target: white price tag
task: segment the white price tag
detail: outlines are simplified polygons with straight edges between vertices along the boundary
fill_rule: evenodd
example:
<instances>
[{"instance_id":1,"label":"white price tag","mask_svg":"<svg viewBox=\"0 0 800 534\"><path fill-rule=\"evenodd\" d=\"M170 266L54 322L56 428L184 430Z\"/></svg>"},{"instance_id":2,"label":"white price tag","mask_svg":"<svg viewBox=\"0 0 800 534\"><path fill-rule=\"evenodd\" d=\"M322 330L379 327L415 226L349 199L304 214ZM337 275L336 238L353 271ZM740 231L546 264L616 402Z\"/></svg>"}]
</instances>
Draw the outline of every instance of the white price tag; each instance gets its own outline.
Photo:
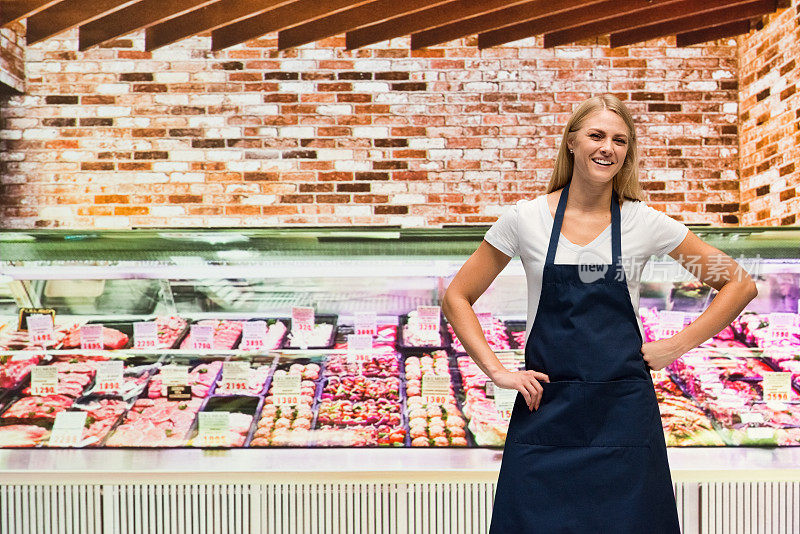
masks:
<instances>
[{"instance_id":1,"label":"white price tag","mask_svg":"<svg viewBox=\"0 0 800 534\"><path fill-rule=\"evenodd\" d=\"M249 350L257 350L262 348L266 345L267 333L267 322L258 320L260 321L245 321L243 324L242 337L239 348Z\"/></svg>"},{"instance_id":2,"label":"white price tag","mask_svg":"<svg viewBox=\"0 0 800 534\"><path fill-rule=\"evenodd\" d=\"M421 330L438 332L440 328L441 316L441 310L440 306L417 306L417 312Z\"/></svg>"},{"instance_id":3,"label":"white price tag","mask_svg":"<svg viewBox=\"0 0 800 534\"><path fill-rule=\"evenodd\" d=\"M160 374L162 382L165 386L184 386L189 385L189 379L188 366L182 365L176 365L168 365L161 368Z\"/></svg>"},{"instance_id":4,"label":"white price tag","mask_svg":"<svg viewBox=\"0 0 800 534\"><path fill-rule=\"evenodd\" d=\"M369 362L373 355L373 336L368 334L347 334L347 358L349 362Z\"/></svg>"},{"instance_id":5,"label":"white price tag","mask_svg":"<svg viewBox=\"0 0 800 534\"><path fill-rule=\"evenodd\" d=\"M48 441L48 445L54 447L72 447L77 445L81 442L83 431L87 416L87 412L77 411L75 412L62 412L57 414L53 426L50 437Z\"/></svg>"},{"instance_id":6,"label":"white price tag","mask_svg":"<svg viewBox=\"0 0 800 534\"><path fill-rule=\"evenodd\" d=\"M510 419L517 396L517 390L494 387L494 404L501 418L502 419L506 420Z\"/></svg>"},{"instance_id":7,"label":"white price tag","mask_svg":"<svg viewBox=\"0 0 800 534\"><path fill-rule=\"evenodd\" d=\"M791 394L791 378L792 374L789 372L761 372L763 379L761 383L763 391L763 396L765 401L788 401Z\"/></svg>"},{"instance_id":8,"label":"white price tag","mask_svg":"<svg viewBox=\"0 0 800 534\"><path fill-rule=\"evenodd\" d=\"M368 335L373 336L377 335L377 316L376 312L357 312L354 317L354 333L358 335Z\"/></svg>"},{"instance_id":9,"label":"white price tag","mask_svg":"<svg viewBox=\"0 0 800 534\"><path fill-rule=\"evenodd\" d=\"M31 344L44 347L49 346L53 344L54 330L53 319L51 315L47 314L32 314L27 317L27 325Z\"/></svg>"},{"instance_id":10,"label":"white price tag","mask_svg":"<svg viewBox=\"0 0 800 534\"><path fill-rule=\"evenodd\" d=\"M158 347L157 323L151 321L149 322L137 322L133 324L134 334L134 349L153 349Z\"/></svg>"},{"instance_id":11,"label":"white price tag","mask_svg":"<svg viewBox=\"0 0 800 534\"><path fill-rule=\"evenodd\" d=\"M80 327L80 346L82 350L102 350L104 346L103 337L103 326L100 324L87 324Z\"/></svg>"},{"instance_id":12,"label":"white price tag","mask_svg":"<svg viewBox=\"0 0 800 534\"><path fill-rule=\"evenodd\" d=\"M117 393L121 391L123 386L123 360L111 360L97 363L97 368L95 380L95 391L103 393Z\"/></svg>"},{"instance_id":13,"label":"white price tag","mask_svg":"<svg viewBox=\"0 0 800 534\"><path fill-rule=\"evenodd\" d=\"M56 367L48 366L35 366L31 368L31 395L38 396L53 395L57 393L58 379L58 372Z\"/></svg>"},{"instance_id":14,"label":"white price tag","mask_svg":"<svg viewBox=\"0 0 800 534\"><path fill-rule=\"evenodd\" d=\"M659 312L659 325L657 331L657 337L661 339L667 338L673 336L682 330L684 325L686 315L684 312L676 311L663 310Z\"/></svg>"},{"instance_id":15,"label":"white price tag","mask_svg":"<svg viewBox=\"0 0 800 534\"><path fill-rule=\"evenodd\" d=\"M229 441L230 412L200 412L198 415L198 434L197 439L200 445L204 447L223 446L227 445Z\"/></svg>"},{"instance_id":16,"label":"white price tag","mask_svg":"<svg viewBox=\"0 0 800 534\"><path fill-rule=\"evenodd\" d=\"M220 390L229 392L236 391L246 391L248 388L248 379L250 375L250 367L248 362L223 362L223 368L222 377L218 386Z\"/></svg>"},{"instance_id":17,"label":"white price tag","mask_svg":"<svg viewBox=\"0 0 800 534\"><path fill-rule=\"evenodd\" d=\"M770 313L768 317L769 318L768 335L772 340L788 339L797 325L797 315L790 313Z\"/></svg>"},{"instance_id":18,"label":"white price tag","mask_svg":"<svg viewBox=\"0 0 800 534\"><path fill-rule=\"evenodd\" d=\"M315 321L315 313L313 307L292 307L292 331L309 333L313 332Z\"/></svg>"},{"instance_id":19,"label":"white price tag","mask_svg":"<svg viewBox=\"0 0 800 534\"><path fill-rule=\"evenodd\" d=\"M651 376L654 383L661 383L669 381L669 377L667 373L666 369L662 369L655 371L651 370Z\"/></svg>"},{"instance_id":20,"label":"white price tag","mask_svg":"<svg viewBox=\"0 0 800 534\"><path fill-rule=\"evenodd\" d=\"M494 323L493 314L490 312L477 312L476 315L483 331L485 335L491 333L492 329L493 331Z\"/></svg>"},{"instance_id":21,"label":"white price tag","mask_svg":"<svg viewBox=\"0 0 800 534\"><path fill-rule=\"evenodd\" d=\"M301 391L301 377L298 375L284 375L282 376L274 376L272 382L272 386L273 404L278 405L295 405L299 403Z\"/></svg>"},{"instance_id":22,"label":"white price tag","mask_svg":"<svg viewBox=\"0 0 800 534\"><path fill-rule=\"evenodd\" d=\"M775 430L770 427L748 427L746 430L747 437L752 440L770 440L774 439L775 435Z\"/></svg>"},{"instance_id":23,"label":"white price tag","mask_svg":"<svg viewBox=\"0 0 800 534\"><path fill-rule=\"evenodd\" d=\"M190 341L189 346L196 350L212 350L214 337L213 327L205 325L190 325Z\"/></svg>"},{"instance_id":24,"label":"white price tag","mask_svg":"<svg viewBox=\"0 0 800 534\"><path fill-rule=\"evenodd\" d=\"M425 403L430 404L446 404L450 398L450 375L437 375L428 373L422 376L421 394Z\"/></svg>"},{"instance_id":25,"label":"white price tag","mask_svg":"<svg viewBox=\"0 0 800 534\"><path fill-rule=\"evenodd\" d=\"M765 420L763 414L756 412L745 412L740 414L740 419L743 424L762 424Z\"/></svg>"}]
</instances>

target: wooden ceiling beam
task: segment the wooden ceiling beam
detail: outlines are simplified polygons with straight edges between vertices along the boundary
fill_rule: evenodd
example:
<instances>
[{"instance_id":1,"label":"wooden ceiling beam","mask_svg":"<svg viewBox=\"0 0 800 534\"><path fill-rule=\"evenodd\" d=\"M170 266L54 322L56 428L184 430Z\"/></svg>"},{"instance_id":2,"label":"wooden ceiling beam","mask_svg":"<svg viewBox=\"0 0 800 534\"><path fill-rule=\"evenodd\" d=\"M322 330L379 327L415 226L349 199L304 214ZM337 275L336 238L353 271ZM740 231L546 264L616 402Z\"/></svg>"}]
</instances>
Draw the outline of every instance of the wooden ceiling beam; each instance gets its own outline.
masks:
<instances>
[{"instance_id":1,"label":"wooden ceiling beam","mask_svg":"<svg viewBox=\"0 0 800 534\"><path fill-rule=\"evenodd\" d=\"M0 2L0 26L4 26L9 24L34 15L39 12L49 8L63 0L4 0Z\"/></svg>"},{"instance_id":2,"label":"wooden ceiling beam","mask_svg":"<svg viewBox=\"0 0 800 534\"><path fill-rule=\"evenodd\" d=\"M456 0L451 2L361 28L346 33L346 49L353 49L360 48L371 44L450 23L459 20L515 5L529 3L530 0Z\"/></svg>"},{"instance_id":3,"label":"wooden ceiling beam","mask_svg":"<svg viewBox=\"0 0 800 534\"><path fill-rule=\"evenodd\" d=\"M162 23L150 27L145 30L145 49L149 51L162 47L185 38L231 24L274 8L291 3L294 0L221 0L210 5L190 12Z\"/></svg>"},{"instance_id":4,"label":"wooden ceiling beam","mask_svg":"<svg viewBox=\"0 0 800 534\"><path fill-rule=\"evenodd\" d=\"M64 0L34 15L27 18L26 41L28 45L39 42L49 37L99 18L109 13L136 3L140 0L95 0L91 2L84 0Z\"/></svg>"},{"instance_id":5,"label":"wooden ceiling beam","mask_svg":"<svg viewBox=\"0 0 800 534\"><path fill-rule=\"evenodd\" d=\"M657 38L687 32L694 31L743 19L763 15L770 12L774 12L777 8L775 0L756 0L714 11L685 17L678 19L620 32L612 33L610 39L612 47L624 46Z\"/></svg>"},{"instance_id":6,"label":"wooden ceiling beam","mask_svg":"<svg viewBox=\"0 0 800 534\"><path fill-rule=\"evenodd\" d=\"M749 19L741 20L688 32L680 33L676 36L677 46L684 47L706 42L735 36L747 33L751 30L751 20Z\"/></svg>"},{"instance_id":7,"label":"wooden ceiling beam","mask_svg":"<svg viewBox=\"0 0 800 534\"><path fill-rule=\"evenodd\" d=\"M600 4L608 4L609 0L583 1L566 0L555 4L551 1L535 0L524 4L507 8L476 17L449 23L445 25L412 34L411 43L411 49L417 49L432 46L477 33L502 28L521 21L538 21L542 19L565 22L571 19L572 14L590 6ZM647 0L637 0L643 4Z\"/></svg>"},{"instance_id":8,"label":"wooden ceiling beam","mask_svg":"<svg viewBox=\"0 0 800 534\"><path fill-rule=\"evenodd\" d=\"M450 2L452 0L406 0L401 3L396 0L379 0L373 2L291 28L280 31L278 35L278 48L282 50L298 46L362 27Z\"/></svg>"},{"instance_id":9,"label":"wooden ceiling beam","mask_svg":"<svg viewBox=\"0 0 800 534\"><path fill-rule=\"evenodd\" d=\"M570 28L545 34L543 43L546 48L573 43L582 40L621 31L626 31L649 25L677 19L686 16L705 13L718 9L740 5L753 0L683 0L682 2L665 5L660 3L639 11L633 15L622 15L601 21L591 22Z\"/></svg>"},{"instance_id":10,"label":"wooden ceiling beam","mask_svg":"<svg viewBox=\"0 0 800 534\"><path fill-rule=\"evenodd\" d=\"M79 50L83 51L89 48L109 41L121 36L165 21L211 4L220 0L144 0L138 3L83 25L79 29Z\"/></svg>"},{"instance_id":11,"label":"wooden ceiling beam","mask_svg":"<svg viewBox=\"0 0 800 534\"><path fill-rule=\"evenodd\" d=\"M236 45L272 32L290 27L363 5L370 0L330 0L323 2L316 0L299 0L291 4L273 9L256 16L248 18L233 24L227 25L212 31L212 50L216 51Z\"/></svg>"}]
</instances>

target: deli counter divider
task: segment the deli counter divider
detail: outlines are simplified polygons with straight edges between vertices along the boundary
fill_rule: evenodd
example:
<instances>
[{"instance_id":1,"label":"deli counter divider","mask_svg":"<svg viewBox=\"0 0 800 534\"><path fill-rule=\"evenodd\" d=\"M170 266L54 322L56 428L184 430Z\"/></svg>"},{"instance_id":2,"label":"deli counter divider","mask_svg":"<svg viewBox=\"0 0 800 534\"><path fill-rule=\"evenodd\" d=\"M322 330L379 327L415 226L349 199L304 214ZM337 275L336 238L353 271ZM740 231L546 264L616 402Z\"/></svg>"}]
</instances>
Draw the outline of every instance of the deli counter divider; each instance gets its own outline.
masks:
<instances>
[{"instance_id":1,"label":"deli counter divider","mask_svg":"<svg viewBox=\"0 0 800 534\"><path fill-rule=\"evenodd\" d=\"M133 370L124 386L135 392L121 405L96 396L97 409L122 410L101 443L128 422L131 436L141 431L136 420L150 409L175 429L191 428L193 442L142 448L115 437L125 448L0 448L0 532L242 532L354 532L486 533L504 436L495 416L481 420L480 409L492 410L491 394L441 323L441 346L414 349L416 330L402 331L417 306L437 306L451 278L480 242L486 227L437 229L357 228L89 231L5 231L0 234L0 363L26 355L60 363L66 373L79 355L101 360L126 355ZM752 532L800 532L800 326L796 321L800 296L800 230L789 228L692 228L700 237L740 261L758 283L759 295L743 317L711 344L691 352L685 362L655 377L682 527L684 533L730 532L752 527ZM16 324L19 308L52 308L65 336L76 334L68 325L100 322L131 338L132 322L177 316L168 348L133 350L129 347L112 350L9 350L21 343ZM688 272L667 256L651 260L641 279L640 314L648 337L658 335L660 311L683 311L687 321L707 305L714 291L693 282ZM526 310L524 270L515 258L475 305L476 311L491 312L498 345L520 360ZM401 327L380 341L385 359L370 362L370 379L351 378L344 343L358 312L375 312L381 324ZM185 345L190 325L203 320L221 330L241 320L266 320L277 344L269 350L236 349L242 331L219 334L237 342L203 351ZM158 372L167 362L192 363L202 401L187 401L186 414L162 409ZM233 448L201 446L193 414L223 406L248 412ZM293 306L312 306L330 338L314 349L288 348ZM238 361L264 380L230 398L220 389L223 363L197 368L210 362ZM301 373L304 399L289 411L273 404L273 376ZM435 407L418 392L420 367L451 373L450 390ZM794 372L791 394L781 403L765 402L761 372ZM351 429L352 405L369 406L365 416L378 421L356 438L335 429ZM763 337L770 316L795 318L778 347ZM0 392L0 418L22 394L27 378ZM75 376L86 394L94 379ZM152 399L133 410L135 399ZM343 387L360 387L358 395Z\"/></svg>"}]
</instances>

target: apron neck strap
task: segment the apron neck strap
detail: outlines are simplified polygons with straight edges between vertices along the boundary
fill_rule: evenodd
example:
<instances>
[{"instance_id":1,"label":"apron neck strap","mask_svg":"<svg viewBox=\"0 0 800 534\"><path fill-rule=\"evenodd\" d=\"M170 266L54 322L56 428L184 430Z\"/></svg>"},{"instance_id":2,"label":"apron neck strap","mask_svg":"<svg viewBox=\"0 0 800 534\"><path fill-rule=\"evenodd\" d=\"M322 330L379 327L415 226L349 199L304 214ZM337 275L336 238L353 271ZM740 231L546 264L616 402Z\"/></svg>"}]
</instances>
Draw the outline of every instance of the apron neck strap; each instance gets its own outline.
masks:
<instances>
[{"instance_id":1,"label":"apron neck strap","mask_svg":"<svg viewBox=\"0 0 800 534\"><path fill-rule=\"evenodd\" d=\"M546 260L546 265L552 265L554 262L559 239L571 181L571 179L564 187L560 196L551 233ZM611 213L612 247L612 265L617 269L621 264L621 222L619 201L616 193L612 191Z\"/></svg>"}]
</instances>

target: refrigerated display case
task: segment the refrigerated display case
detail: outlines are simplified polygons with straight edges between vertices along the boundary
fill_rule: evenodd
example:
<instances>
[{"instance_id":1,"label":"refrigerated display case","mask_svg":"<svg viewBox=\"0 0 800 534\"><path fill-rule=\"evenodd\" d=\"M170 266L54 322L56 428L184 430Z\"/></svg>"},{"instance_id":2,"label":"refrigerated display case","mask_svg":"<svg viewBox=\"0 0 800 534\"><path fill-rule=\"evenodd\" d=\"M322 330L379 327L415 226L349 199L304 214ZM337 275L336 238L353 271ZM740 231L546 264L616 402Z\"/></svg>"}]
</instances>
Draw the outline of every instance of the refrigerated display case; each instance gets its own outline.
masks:
<instances>
[{"instance_id":1,"label":"refrigerated display case","mask_svg":"<svg viewBox=\"0 0 800 534\"><path fill-rule=\"evenodd\" d=\"M248 529L279 529L258 514L276 498L327 491L324 484L367 485L337 498L363 501L363 514L397 514L402 507L439 515L445 508L432 505L433 494L475 514L473 532L484 532L507 422L493 400L493 388L476 368L442 320L435 340L423 340L414 329L417 306L437 306L450 280L480 242L486 227L438 229L342 228L92 231L6 231L0 234L0 316L0 442L27 447L0 450L0 471L19 494L0 493L0 502L19 503L33 472L41 483L97 485L98 526L136 513L122 497L148 483L173 507L187 483L208 483L207 492L230 491L249 510ZM738 481L755 479L797 487L800 475L800 419L800 332L797 321L800 280L800 230L788 228L692 228L701 238L739 260L757 282L760 294L732 326L664 372L654 375L685 532L705 531L698 510L714 508L711 488L722 493ZM715 291L692 281L691 275L667 256L651 259L643 272L639 306L647 340L667 335L678 319L688 323L707 306ZM476 304L493 347L508 353L507 366L521 365L526 309L523 265L515 258ZM124 394L98 394L94 378L78 380L78 391L69 397L69 379L57 382L69 400L56 404L30 402L28 375L31 366L61 365L60 377L78 375L66 366L90 366L109 359L125 360ZM29 335L18 331L19 307L55 310L55 343L45 351L30 345ZM52 416L36 412L86 411L89 419L78 448L49 447ZM357 356L345 348L357 313L373 312L380 327L373 341L375 353ZM192 374L191 393L184 402L167 400L160 370L172 364L188 365ZM293 342L292 307L313 307L321 330L314 344ZM290 406L274 404L273 377L299 373L304 399ZM200 413L228 413L228 433L211 442L198 439ZM450 391L434 404L420 394L422 373L448 375ZM265 321L270 343L258 349L240 348L244 321ZM158 321L159 345L148 349L133 348L133 322ZM117 350L80 350L80 325L104 324L104 345ZM313 499L280 513L315 526ZM243 362L248 372L234 389L221 374L226 362ZM209 349L191 341L190 325L210 326L216 334ZM418 530L444 533L470 522L464 517ZM784 513L800 513L785 495ZM788 391L771 385L788 376Z\"/></svg>"}]
</instances>

